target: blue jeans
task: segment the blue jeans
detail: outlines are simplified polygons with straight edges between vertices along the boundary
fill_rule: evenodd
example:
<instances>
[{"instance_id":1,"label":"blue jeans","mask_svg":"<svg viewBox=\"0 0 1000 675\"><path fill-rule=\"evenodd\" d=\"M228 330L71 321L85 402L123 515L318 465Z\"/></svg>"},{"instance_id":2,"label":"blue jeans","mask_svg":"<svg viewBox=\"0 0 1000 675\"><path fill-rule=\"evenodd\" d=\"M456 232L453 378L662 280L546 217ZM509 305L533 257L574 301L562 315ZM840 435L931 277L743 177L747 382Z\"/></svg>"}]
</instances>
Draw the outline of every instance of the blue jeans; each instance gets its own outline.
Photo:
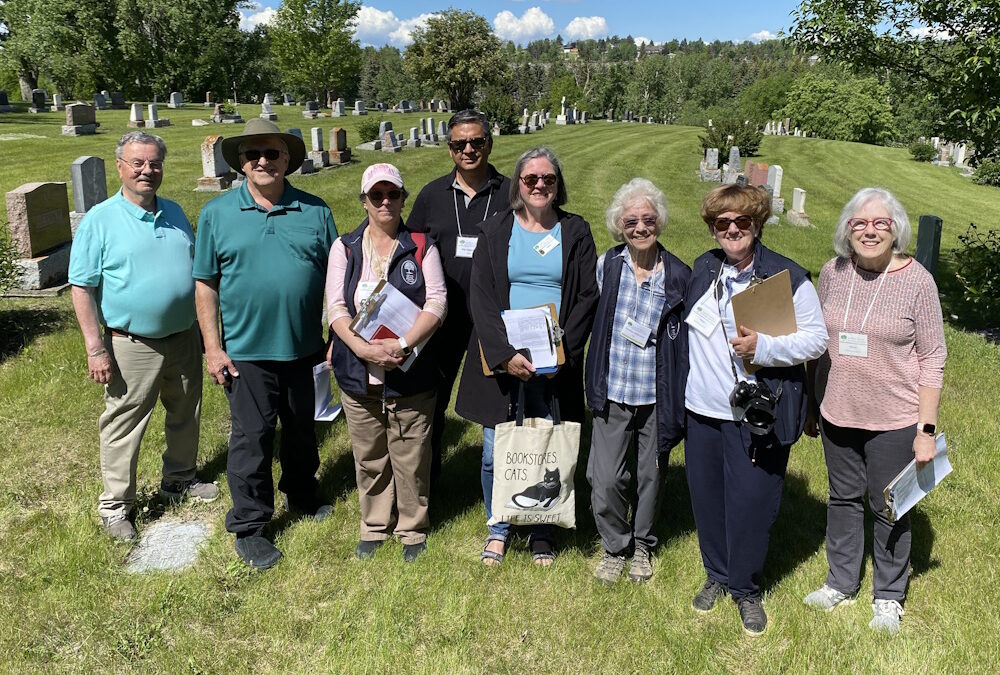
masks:
<instances>
[{"instance_id":1,"label":"blue jeans","mask_svg":"<svg viewBox=\"0 0 1000 675\"><path fill-rule=\"evenodd\" d=\"M481 471L481 478L487 521L492 517L492 504L494 469L494 454L495 428L483 426L483 449ZM525 384L525 417L541 417L551 420L551 415L545 395L545 380L541 377L535 377ZM529 526L529 533L532 539L543 540L551 543L553 539L553 529L551 525ZM491 537L507 541L511 527L509 523L501 522L488 527ZM511 409L516 412L516 400Z\"/></svg>"}]
</instances>

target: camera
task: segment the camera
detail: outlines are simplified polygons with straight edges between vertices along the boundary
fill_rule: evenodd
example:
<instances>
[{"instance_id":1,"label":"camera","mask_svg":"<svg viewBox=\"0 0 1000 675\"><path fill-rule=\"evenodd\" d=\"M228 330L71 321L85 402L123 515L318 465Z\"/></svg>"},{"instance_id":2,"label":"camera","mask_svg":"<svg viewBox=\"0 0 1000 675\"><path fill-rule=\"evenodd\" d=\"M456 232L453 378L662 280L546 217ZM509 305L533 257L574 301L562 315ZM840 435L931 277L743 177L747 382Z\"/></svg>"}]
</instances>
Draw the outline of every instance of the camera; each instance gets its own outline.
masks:
<instances>
[{"instance_id":1,"label":"camera","mask_svg":"<svg viewBox=\"0 0 1000 675\"><path fill-rule=\"evenodd\" d=\"M775 409L782 390L774 394L765 382L738 381L735 385L729 398L734 414L738 421L747 424L751 433L757 435L766 435L772 431L775 421Z\"/></svg>"}]
</instances>

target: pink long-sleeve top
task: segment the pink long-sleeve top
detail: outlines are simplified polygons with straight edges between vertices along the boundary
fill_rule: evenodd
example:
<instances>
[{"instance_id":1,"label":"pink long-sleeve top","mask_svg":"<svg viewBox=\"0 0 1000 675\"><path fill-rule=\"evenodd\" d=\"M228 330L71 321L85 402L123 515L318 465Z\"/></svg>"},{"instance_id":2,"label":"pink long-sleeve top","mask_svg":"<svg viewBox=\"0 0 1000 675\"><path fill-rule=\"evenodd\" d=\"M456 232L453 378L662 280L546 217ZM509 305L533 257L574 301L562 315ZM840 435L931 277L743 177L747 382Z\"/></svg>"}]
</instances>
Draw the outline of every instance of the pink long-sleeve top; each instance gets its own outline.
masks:
<instances>
[{"instance_id":1,"label":"pink long-sleeve top","mask_svg":"<svg viewBox=\"0 0 1000 675\"><path fill-rule=\"evenodd\" d=\"M878 290L881 274L855 267L850 259L838 257L825 264L820 273L818 293L830 340L829 354L821 359L817 375L823 417L837 426L878 431L900 429L918 422L918 387L941 388L946 357L942 312L934 278L913 258L904 266L888 273L882 288ZM868 358L841 355L838 348L841 331L866 334L868 338ZM846 322L844 316L853 277L854 287ZM871 311L862 331L861 324L871 305Z\"/></svg>"},{"instance_id":2,"label":"pink long-sleeve top","mask_svg":"<svg viewBox=\"0 0 1000 675\"><path fill-rule=\"evenodd\" d=\"M351 316L344 300L344 281L347 263L347 252L341 237L332 246L329 260L325 290L327 299L328 321L331 325L338 319ZM425 288L425 301L422 310L431 313L443 322L447 309L447 294L443 268L437 246L429 246L424 254L421 268L424 276ZM368 255L364 252L359 283L355 292L354 302L356 307L366 298L361 282L376 282L380 279L372 272ZM385 371L381 367L368 363L369 384L379 385L384 382Z\"/></svg>"}]
</instances>

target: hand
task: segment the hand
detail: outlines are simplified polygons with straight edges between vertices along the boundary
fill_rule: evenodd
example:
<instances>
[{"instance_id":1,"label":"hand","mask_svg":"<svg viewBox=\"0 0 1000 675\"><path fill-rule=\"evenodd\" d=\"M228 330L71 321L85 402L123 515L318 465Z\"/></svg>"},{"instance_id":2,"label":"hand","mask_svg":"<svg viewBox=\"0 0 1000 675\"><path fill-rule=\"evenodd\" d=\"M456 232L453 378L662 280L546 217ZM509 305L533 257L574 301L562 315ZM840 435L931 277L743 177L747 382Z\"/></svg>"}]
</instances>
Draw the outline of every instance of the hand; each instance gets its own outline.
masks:
<instances>
[{"instance_id":1,"label":"hand","mask_svg":"<svg viewBox=\"0 0 1000 675\"><path fill-rule=\"evenodd\" d=\"M738 330L739 336L729 340L733 347L734 351L738 357L752 360L756 350L758 333L741 325Z\"/></svg>"},{"instance_id":2,"label":"hand","mask_svg":"<svg viewBox=\"0 0 1000 675\"><path fill-rule=\"evenodd\" d=\"M816 438L819 436L818 419L817 413L813 404L808 404L804 425L804 434L812 438Z\"/></svg>"},{"instance_id":3,"label":"hand","mask_svg":"<svg viewBox=\"0 0 1000 675\"><path fill-rule=\"evenodd\" d=\"M333 340L331 339L326 355L326 363L332 367ZM332 329L331 332L332 334Z\"/></svg>"},{"instance_id":4,"label":"hand","mask_svg":"<svg viewBox=\"0 0 1000 675\"><path fill-rule=\"evenodd\" d=\"M206 350L206 367L208 372L214 383L222 385L230 384L231 380L227 381L226 375L223 373L223 369L227 369L230 376L233 378L239 377L239 373L232 361L223 349L213 349L211 350Z\"/></svg>"},{"instance_id":5,"label":"hand","mask_svg":"<svg viewBox=\"0 0 1000 675\"><path fill-rule=\"evenodd\" d=\"M104 351L95 356L88 355L87 363L90 378L98 383L106 385L111 383L113 378L113 366L110 352Z\"/></svg>"},{"instance_id":6,"label":"hand","mask_svg":"<svg viewBox=\"0 0 1000 675\"><path fill-rule=\"evenodd\" d=\"M527 381L535 374L535 367L522 354L518 353L502 364L506 371L512 375L523 381Z\"/></svg>"},{"instance_id":7,"label":"hand","mask_svg":"<svg viewBox=\"0 0 1000 675\"><path fill-rule=\"evenodd\" d=\"M928 434L918 432L913 442L913 451L917 462L918 468L921 468L933 459L936 454L936 446L934 437Z\"/></svg>"},{"instance_id":8,"label":"hand","mask_svg":"<svg viewBox=\"0 0 1000 675\"><path fill-rule=\"evenodd\" d=\"M399 348L398 340L394 339L377 339L366 345L358 356L369 363L380 367L388 371L393 369L402 363L404 359L395 355Z\"/></svg>"}]
</instances>

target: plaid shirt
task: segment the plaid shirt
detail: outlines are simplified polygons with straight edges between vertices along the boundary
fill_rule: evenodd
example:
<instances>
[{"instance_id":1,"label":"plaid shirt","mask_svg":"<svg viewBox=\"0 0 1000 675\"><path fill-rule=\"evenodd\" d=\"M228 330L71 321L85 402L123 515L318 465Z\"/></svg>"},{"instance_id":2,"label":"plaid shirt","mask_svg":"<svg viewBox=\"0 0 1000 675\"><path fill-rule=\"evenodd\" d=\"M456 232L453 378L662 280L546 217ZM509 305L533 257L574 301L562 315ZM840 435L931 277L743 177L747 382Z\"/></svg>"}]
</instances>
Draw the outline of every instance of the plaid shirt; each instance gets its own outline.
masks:
<instances>
[{"instance_id":1,"label":"plaid shirt","mask_svg":"<svg viewBox=\"0 0 1000 675\"><path fill-rule=\"evenodd\" d=\"M645 405L654 404L656 400L656 360L655 335L665 300L664 289L664 270L661 264L651 277L638 286L627 247L619 255L624 259L613 321L609 357L608 384L607 399L626 405ZM622 336L621 332L628 318L650 329L650 338L643 349ZM597 264L597 280L599 287L603 288L604 255Z\"/></svg>"}]
</instances>

